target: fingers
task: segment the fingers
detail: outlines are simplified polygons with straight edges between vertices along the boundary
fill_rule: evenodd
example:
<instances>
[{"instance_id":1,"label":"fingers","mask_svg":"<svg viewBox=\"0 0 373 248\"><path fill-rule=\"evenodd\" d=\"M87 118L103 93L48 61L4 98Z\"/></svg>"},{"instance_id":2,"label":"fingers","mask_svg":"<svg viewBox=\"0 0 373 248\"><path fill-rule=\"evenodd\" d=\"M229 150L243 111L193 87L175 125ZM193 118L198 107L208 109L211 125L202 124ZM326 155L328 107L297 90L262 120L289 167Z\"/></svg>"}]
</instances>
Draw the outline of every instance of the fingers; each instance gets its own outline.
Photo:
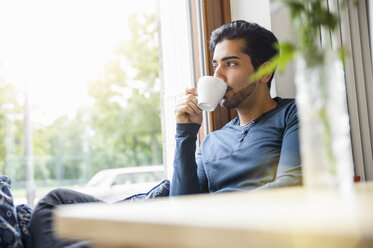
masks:
<instances>
[{"instance_id":1,"label":"fingers","mask_svg":"<svg viewBox=\"0 0 373 248\"><path fill-rule=\"evenodd\" d=\"M185 89L185 95L183 98L179 100L175 108L176 119L178 123L201 123L202 119L202 111L198 106L197 92L195 88Z\"/></svg>"},{"instance_id":2,"label":"fingers","mask_svg":"<svg viewBox=\"0 0 373 248\"><path fill-rule=\"evenodd\" d=\"M186 88L185 91L185 96L180 102L181 105L186 106L189 111L186 113L191 114L198 114L202 113L201 109L199 109L198 104L198 99L195 97L198 96L197 91L197 89L193 87L194 88Z\"/></svg>"},{"instance_id":3,"label":"fingers","mask_svg":"<svg viewBox=\"0 0 373 248\"><path fill-rule=\"evenodd\" d=\"M193 87L194 88L186 88L185 91L185 95L189 95L190 94L196 96L198 96L197 89Z\"/></svg>"},{"instance_id":4,"label":"fingers","mask_svg":"<svg viewBox=\"0 0 373 248\"><path fill-rule=\"evenodd\" d=\"M192 115L198 114L202 113L198 106L198 101L195 95L191 94L188 94L181 99L177 105L177 108L184 111L186 113Z\"/></svg>"}]
</instances>

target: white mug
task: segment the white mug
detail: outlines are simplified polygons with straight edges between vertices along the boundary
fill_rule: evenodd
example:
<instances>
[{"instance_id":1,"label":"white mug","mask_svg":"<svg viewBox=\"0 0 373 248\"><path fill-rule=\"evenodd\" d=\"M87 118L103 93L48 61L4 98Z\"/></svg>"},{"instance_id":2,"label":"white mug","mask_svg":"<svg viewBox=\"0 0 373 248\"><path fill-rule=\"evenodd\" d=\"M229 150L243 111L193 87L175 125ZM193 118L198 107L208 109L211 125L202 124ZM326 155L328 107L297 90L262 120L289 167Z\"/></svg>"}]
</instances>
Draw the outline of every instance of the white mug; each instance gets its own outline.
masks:
<instances>
[{"instance_id":1,"label":"white mug","mask_svg":"<svg viewBox=\"0 0 373 248\"><path fill-rule=\"evenodd\" d=\"M211 76L204 76L199 79L197 86L198 100L198 107L201 109L209 112L214 111L217 105L224 96L226 92L227 88L227 84L222 80L218 78Z\"/></svg>"}]
</instances>

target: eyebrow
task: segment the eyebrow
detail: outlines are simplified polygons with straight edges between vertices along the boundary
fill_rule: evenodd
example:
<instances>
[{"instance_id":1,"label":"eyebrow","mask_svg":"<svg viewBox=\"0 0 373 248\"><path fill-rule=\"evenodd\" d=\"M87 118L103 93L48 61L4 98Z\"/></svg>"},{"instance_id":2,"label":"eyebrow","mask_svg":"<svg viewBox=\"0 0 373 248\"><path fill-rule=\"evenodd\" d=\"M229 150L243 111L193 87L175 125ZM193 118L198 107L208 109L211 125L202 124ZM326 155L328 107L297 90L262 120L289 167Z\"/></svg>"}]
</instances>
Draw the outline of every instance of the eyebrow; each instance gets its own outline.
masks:
<instances>
[{"instance_id":1,"label":"eyebrow","mask_svg":"<svg viewBox=\"0 0 373 248\"><path fill-rule=\"evenodd\" d=\"M220 60L224 61L232 59L241 59L239 57L235 56L226 56L228 57L224 57ZM212 60L212 63L216 62L216 60Z\"/></svg>"}]
</instances>

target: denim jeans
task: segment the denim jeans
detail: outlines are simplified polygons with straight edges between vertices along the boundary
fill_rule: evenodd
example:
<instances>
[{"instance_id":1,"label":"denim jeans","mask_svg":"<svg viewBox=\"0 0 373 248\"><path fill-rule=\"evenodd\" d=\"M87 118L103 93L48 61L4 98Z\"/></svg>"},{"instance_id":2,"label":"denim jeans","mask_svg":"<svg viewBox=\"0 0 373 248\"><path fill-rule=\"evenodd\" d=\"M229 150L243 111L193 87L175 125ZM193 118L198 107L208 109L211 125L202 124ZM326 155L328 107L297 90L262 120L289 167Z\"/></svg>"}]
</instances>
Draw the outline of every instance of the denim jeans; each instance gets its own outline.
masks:
<instances>
[{"instance_id":1,"label":"denim jeans","mask_svg":"<svg viewBox=\"0 0 373 248\"><path fill-rule=\"evenodd\" d=\"M88 248L92 246L87 241L75 242L67 240L58 239L54 234L52 223L53 219L52 213L54 209L57 205L71 204L82 203L87 203L102 202L101 200L97 199L92 196L71 190L67 189L57 189L50 192L42 199L39 202L33 211L31 218L30 231L31 232L32 246L34 248L59 248L63 247L74 248Z\"/></svg>"},{"instance_id":2,"label":"denim jeans","mask_svg":"<svg viewBox=\"0 0 373 248\"><path fill-rule=\"evenodd\" d=\"M90 248L91 246L88 241L75 242L67 240L58 239L54 234L52 222L53 222L53 218L52 214L55 207L59 205L69 204L102 202L104 201L94 198L93 196L67 189L55 189L47 194L43 199L41 199L33 211L31 218L30 229L32 244L32 248L59 248L63 247L72 248ZM146 193L140 193L126 198L117 202L129 201L127 202L142 201L153 198L164 197L169 197L170 182L168 180L164 180Z\"/></svg>"}]
</instances>

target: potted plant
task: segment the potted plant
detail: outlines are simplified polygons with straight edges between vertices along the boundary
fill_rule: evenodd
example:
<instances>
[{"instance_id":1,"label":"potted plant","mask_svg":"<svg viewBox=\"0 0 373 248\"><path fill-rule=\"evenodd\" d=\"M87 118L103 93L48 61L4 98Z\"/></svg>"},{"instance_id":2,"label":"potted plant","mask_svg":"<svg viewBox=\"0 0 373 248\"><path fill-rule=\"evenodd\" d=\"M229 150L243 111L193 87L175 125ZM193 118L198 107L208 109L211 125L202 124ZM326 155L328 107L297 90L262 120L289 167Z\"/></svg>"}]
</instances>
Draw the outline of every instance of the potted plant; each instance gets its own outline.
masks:
<instances>
[{"instance_id":1,"label":"potted plant","mask_svg":"<svg viewBox=\"0 0 373 248\"><path fill-rule=\"evenodd\" d=\"M279 44L278 48L281 52L272 61L271 65L265 67L257 72L251 80L255 80L272 71L278 66L280 73L289 61L296 59L296 74L295 78L296 90L296 97L300 126L300 138L304 186L311 188L323 188L327 187L338 188L345 192L352 190L353 178L353 167L349 128L349 119L347 111L345 82L344 78L343 59L346 54L333 38L339 23L339 9L346 7L349 0L339 1L339 6L330 6L326 0L276 0L289 7L292 25L297 35L297 43L284 42Z\"/></svg>"}]
</instances>

